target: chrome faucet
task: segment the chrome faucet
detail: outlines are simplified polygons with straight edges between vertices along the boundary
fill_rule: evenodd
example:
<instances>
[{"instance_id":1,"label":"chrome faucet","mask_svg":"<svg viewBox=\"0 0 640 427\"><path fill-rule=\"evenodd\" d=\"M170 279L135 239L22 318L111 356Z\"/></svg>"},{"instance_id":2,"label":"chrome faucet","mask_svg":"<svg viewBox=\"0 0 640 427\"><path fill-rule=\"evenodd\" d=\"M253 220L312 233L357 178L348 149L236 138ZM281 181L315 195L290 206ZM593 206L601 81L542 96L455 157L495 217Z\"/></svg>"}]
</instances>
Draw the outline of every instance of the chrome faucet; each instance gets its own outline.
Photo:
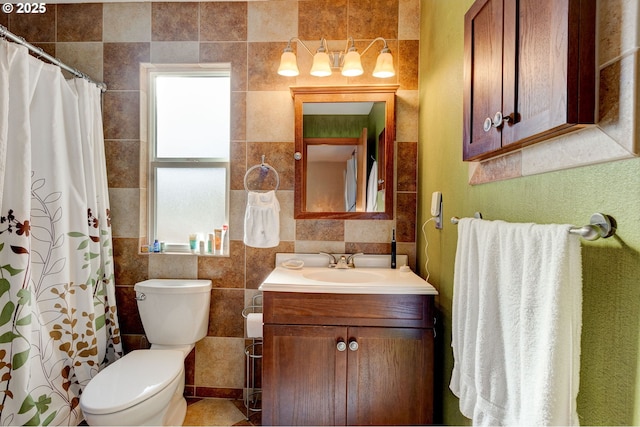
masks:
<instances>
[{"instance_id":1,"label":"chrome faucet","mask_svg":"<svg viewBox=\"0 0 640 427\"><path fill-rule=\"evenodd\" d=\"M327 255L330 259L329 268L345 269L350 268L355 268L354 259L356 256L363 255L363 253L357 253L349 255L346 254L342 255L338 258L332 254L325 252L320 252L320 254Z\"/></svg>"},{"instance_id":2,"label":"chrome faucet","mask_svg":"<svg viewBox=\"0 0 640 427\"><path fill-rule=\"evenodd\" d=\"M350 266L345 255L341 255L336 265L335 264L335 268L340 269L346 269L350 267Z\"/></svg>"}]
</instances>

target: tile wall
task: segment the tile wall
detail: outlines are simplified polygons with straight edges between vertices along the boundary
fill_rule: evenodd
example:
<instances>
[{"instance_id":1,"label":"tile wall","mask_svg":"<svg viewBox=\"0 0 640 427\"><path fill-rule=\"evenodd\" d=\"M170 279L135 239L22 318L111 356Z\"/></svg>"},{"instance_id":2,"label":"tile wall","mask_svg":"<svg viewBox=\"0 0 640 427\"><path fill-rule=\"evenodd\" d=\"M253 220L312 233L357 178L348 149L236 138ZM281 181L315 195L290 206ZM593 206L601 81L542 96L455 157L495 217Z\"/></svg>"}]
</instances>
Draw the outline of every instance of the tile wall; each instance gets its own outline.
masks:
<instances>
[{"instance_id":1,"label":"tile wall","mask_svg":"<svg viewBox=\"0 0 640 427\"><path fill-rule=\"evenodd\" d=\"M273 0L266 2L92 3L47 5L47 13L39 15L0 14L0 24L72 66L109 85L103 98L105 139L111 203L119 319L127 351L146 346L134 298L133 284L148 278L211 278L213 285L208 336L199 342L187 361L187 394L202 397L241 397L244 380L244 323L240 313L273 267L276 252L346 252L389 253L391 228L397 228L398 252L407 254L415 268L416 240L418 104L419 0ZM363 57L365 76L347 79L337 75L324 80L308 77L286 78L276 75L280 52L293 35L305 40L344 40L353 35L361 49L378 35L388 39L396 64L397 76L383 82L400 84L397 99L397 177L395 221L293 220L294 120L289 85L344 84L369 84L379 82L365 74L371 71L376 57L374 48ZM140 121L140 63L202 63L207 62L230 62L232 67L232 140L230 228L230 257L200 257L192 255L140 255L139 243L144 235L146 221L141 215L146 201L145 167L144 125ZM242 184L246 169L260 162L263 154L280 175L281 244L273 249L246 248L242 241L246 193ZM298 55L302 74L310 67L310 56Z\"/></svg>"}]
</instances>

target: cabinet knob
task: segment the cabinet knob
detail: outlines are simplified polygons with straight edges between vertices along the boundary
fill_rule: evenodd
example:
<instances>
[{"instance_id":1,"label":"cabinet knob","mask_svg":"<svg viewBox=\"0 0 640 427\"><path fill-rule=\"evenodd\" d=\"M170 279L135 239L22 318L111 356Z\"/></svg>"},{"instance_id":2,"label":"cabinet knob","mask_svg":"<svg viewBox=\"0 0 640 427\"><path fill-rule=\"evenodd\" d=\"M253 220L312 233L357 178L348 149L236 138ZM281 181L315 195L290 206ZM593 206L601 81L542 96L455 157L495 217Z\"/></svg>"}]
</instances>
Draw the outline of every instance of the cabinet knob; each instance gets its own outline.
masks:
<instances>
[{"instance_id":1,"label":"cabinet knob","mask_svg":"<svg viewBox=\"0 0 640 427\"><path fill-rule=\"evenodd\" d=\"M487 117L484 121L483 125L483 129L485 132L489 132L491 129L493 125L493 122L491 118L489 117Z\"/></svg>"},{"instance_id":2,"label":"cabinet knob","mask_svg":"<svg viewBox=\"0 0 640 427\"><path fill-rule=\"evenodd\" d=\"M498 111L494 116L492 124L493 127L497 128L501 128L503 125L511 120L511 116L504 116L503 113ZM486 124L486 119L485 122Z\"/></svg>"},{"instance_id":3,"label":"cabinet knob","mask_svg":"<svg viewBox=\"0 0 640 427\"><path fill-rule=\"evenodd\" d=\"M347 347L346 343L342 340L339 340L337 343L337 350L341 352L345 351Z\"/></svg>"},{"instance_id":4,"label":"cabinet knob","mask_svg":"<svg viewBox=\"0 0 640 427\"><path fill-rule=\"evenodd\" d=\"M358 342L355 340L351 340L349 343L349 349L352 351L357 351L359 347Z\"/></svg>"}]
</instances>

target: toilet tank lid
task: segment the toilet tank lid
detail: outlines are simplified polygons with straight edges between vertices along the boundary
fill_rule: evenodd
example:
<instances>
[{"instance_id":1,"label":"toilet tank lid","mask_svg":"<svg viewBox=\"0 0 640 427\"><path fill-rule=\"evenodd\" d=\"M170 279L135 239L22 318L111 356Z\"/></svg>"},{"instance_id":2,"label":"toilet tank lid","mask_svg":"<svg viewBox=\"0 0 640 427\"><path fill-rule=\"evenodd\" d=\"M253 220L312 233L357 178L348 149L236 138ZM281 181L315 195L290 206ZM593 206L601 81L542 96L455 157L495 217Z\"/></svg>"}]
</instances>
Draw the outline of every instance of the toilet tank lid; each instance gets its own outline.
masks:
<instances>
[{"instance_id":1,"label":"toilet tank lid","mask_svg":"<svg viewBox=\"0 0 640 427\"><path fill-rule=\"evenodd\" d=\"M108 366L91 379L81 395L80 405L83 411L92 414L107 414L121 411L150 398L168 386L182 371L184 367L183 353L175 350L135 350Z\"/></svg>"},{"instance_id":2,"label":"toilet tank lid","mask_svg":"<svg viewBox=\"0 0 640 427\"><path fill-rule=\"evenodd\" d=\"M212 287L211 280L168 279L150 279L134 284L134 291L153 293L205 293L210 291Z\"/></svg>"}]
</instances>

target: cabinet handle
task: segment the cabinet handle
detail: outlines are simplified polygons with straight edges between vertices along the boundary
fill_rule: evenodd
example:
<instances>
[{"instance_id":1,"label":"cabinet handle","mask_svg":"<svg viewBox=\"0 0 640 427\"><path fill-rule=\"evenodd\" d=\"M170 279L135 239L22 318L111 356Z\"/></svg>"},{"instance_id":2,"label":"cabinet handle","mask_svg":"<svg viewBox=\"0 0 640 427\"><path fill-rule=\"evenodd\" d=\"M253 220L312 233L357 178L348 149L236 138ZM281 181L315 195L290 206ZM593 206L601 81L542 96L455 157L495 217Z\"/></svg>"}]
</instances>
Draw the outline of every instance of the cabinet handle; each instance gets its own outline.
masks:
<instances>
[{"instance_id":1,"label":"cabinet handle","mask_svg":"<svg viewBox=\"0 0 640 427\"><path fill-rule=\"evenodd\" d=\"M345 351L347 347L346 343L341 339L337 342L337 350L341 352Z\"/></svg>"},{"instance_id":2,"label":"cabinet handle","mask_svg":"<svg viewBox=\"0 0 640 427\"><path fill-rule=\"evenodd\" d=\"M349 349L352 351L357 351L359 347L358 342L354 339L349 342Z\"/></svg>"},{"instance_id":3,"label":"cabinet handle","mask_svg":"<svg viewBox=\"0 0 640 427\"><path fill-rule=\"evenodd\" d=\"M510 116L503 116L503 113L498 111L494 116L492 124L493 127L497 128L501 128L504 124L512 120ZM485 120L485 128L486 126L486 118Z\"/></svg>"},{"instance_id":4,"label":"cabinet handle","mask_svg":"<svg viewBox=\"0 0 640 427\"><path fill-rule=\"evenodd\" d=\"M493 122L491 118L489 117L487 117L484 121L483 125L483 129L485 132L489 132L491 129L493 125Z\"/></svg>"}]
</instances>

